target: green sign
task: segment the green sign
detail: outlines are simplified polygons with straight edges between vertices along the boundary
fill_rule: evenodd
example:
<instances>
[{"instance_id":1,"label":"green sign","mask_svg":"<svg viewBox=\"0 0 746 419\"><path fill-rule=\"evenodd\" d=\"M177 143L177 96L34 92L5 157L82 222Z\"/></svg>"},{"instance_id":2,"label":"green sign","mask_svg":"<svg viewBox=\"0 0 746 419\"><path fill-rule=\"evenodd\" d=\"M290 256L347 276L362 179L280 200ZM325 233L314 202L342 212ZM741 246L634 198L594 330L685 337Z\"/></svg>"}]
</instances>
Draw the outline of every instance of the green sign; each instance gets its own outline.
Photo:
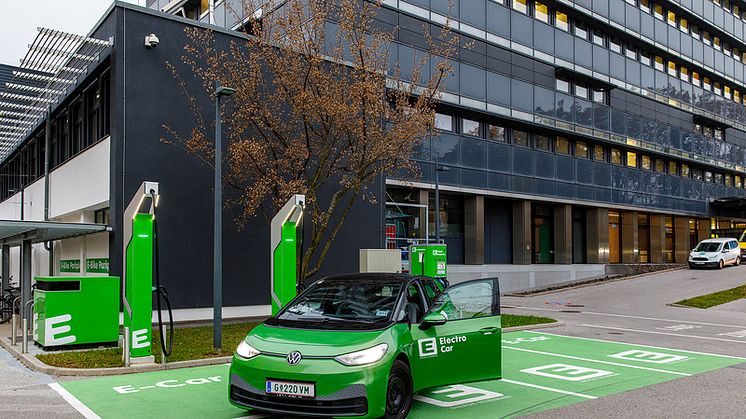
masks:
<instances>
[{"instance_id":1,"label":"green sign","mask_svg":"<svg viewBox=\"0 0 746 419\"><path fill-rule=\"evenodd\" d=\"M109 258L90 258L86 260L86 272L91 273L109 273Z\"/></svg>"},{"instance_id":2,"label":"green sign","mask_svg":"<svg viewBox=\"0 0 746 419\"><path fill-rule=\"evenodd\" d=\"M80 273L80 268L81 263L79 259L72 259L68 260L60 260L60 272L75 273Z\"/></svg>"}]
</instances>

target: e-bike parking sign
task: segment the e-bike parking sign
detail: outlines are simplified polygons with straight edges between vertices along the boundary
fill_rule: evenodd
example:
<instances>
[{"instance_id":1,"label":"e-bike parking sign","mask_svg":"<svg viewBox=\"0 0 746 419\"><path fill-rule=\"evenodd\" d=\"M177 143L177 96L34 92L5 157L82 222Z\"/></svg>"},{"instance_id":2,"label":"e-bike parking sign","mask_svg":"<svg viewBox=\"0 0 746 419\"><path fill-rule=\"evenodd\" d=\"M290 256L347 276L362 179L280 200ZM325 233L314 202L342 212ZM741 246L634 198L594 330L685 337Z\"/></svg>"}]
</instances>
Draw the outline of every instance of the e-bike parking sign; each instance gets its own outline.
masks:
<instances>
[{"instance_id":1,"label":"e-bike parking sign","mask_svg":"<svg viewBox=\"0 0 746 419\"><path fill-rule=\"evenodd\" d=\"M656 352L645 350L635 349L609 355L606 356L613 358L641 362L657 364L668 364L681 361L688 359L687 356Z\"/></svg>"},{"instance_id":2,"label":"e-bike parking sign","mask_svg":"<svg viewBox=\"0 0 746 419\"><path fill-rule=\"evenodd\" d=\"M591 380L613 375L614 373L610 371L603 370L579 366L558 363L530 368L522 369L521 372L556 379L573 382Z\"/></svg>"}]
</instances>

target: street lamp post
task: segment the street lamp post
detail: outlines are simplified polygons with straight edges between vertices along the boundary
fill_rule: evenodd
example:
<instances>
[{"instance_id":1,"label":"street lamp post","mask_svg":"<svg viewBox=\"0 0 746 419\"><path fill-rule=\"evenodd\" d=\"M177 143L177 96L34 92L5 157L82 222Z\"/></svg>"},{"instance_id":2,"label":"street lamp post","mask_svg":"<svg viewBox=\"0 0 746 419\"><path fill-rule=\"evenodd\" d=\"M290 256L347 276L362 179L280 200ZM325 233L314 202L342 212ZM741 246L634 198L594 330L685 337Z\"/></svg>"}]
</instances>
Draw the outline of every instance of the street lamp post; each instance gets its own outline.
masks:
<instances>
[{"instance_id":1,"label":"street lamp post","mask_svg":"<svg viewBox=\"0 0 746 419\"><path fill-rule=\"evenodd\" d=\"M236 90L221 85L219 81L215 81L215 139L214 162L215 167L214 178L214 246L213 269L213 346L216 353L222 353L222 138L221 115L221 98L224 96L231 96Z\"/></svg>"},{"instance_id":2,"label":"street lamp post","mask_svg":"<svg viewBox=\"0 0 746 419\"><path fill-rule=\"evenodd\" d=\"M440 244L440 213L439 190L439 172L446 172L450 171L450 168L440 165L436 160L435 165L435 238L436 244Z\"/></svg>"}]
</instances>

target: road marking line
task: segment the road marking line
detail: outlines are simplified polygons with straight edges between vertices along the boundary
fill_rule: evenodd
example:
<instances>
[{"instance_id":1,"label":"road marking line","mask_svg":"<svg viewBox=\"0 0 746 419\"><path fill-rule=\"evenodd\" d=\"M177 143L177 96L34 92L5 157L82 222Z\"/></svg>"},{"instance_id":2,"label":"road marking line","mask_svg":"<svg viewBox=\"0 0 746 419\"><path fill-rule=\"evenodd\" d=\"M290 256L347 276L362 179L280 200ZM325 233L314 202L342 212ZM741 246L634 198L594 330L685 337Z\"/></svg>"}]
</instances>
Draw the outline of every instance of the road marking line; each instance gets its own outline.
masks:
<instances>
[{"instance_id":1,"label":"road marking line","mask_svg":"<svg viewBox=\"0 0 746 419\"><path fill-rule=\"evenodd\" d=\"M581 324L581 326L588 327L605 329L626 331L644 333L663 335L692 338L708 340L712 340L728 342L741 343L746 343L746 341L742 341L730 339L717 338L713 337L690 335L680 334L660 332L631 329L597 325Z\"/></svg>"},{"instance_id":2,"label":"road marking line","mask_svg":"<svg viewBox=\"0 0 746 419\"><path fill-rule=\"evenodd\" d=\"M526 330L525 332L529 333L547 335L565 338L586 340L625 345L666 350L701 355L720 357L726 358L746 360L746 358L742 357L710 353L686 350L669 348L647 345L613 341L593 338L570 336L543 332Z\"/></svg>"},{"instance_id":3,"label":"road marking line","mask_svg":"<svg viewBox=\"0 0 746 419\"><path fill-rule=\"evenodd\" d=\"M671 374L690 377L692 374L646 367L619 363L608 361L597 360L569 355L559 354L547 352L514 347L502 347L505 349L515 350L520 351L551 356L597 363L610 365L651 371Z\"/></svg>"},{"instance_id":4,"label":"road marking line","mask_svg":"<svg viewBox=\"0 0 746 419\"><path fill-rule=\"evenodd\" d=\"M73 395L65 389L58 383L50 383L47 385L60 395L75 409L87 419L101 419L100 417Z\"/></svg>"},{"instance_id":5,"label":"road marking line","mask_svg":"<svg viewBox=\"0 0 746 419\"><path fill-rule=\"evenodd\" d=\"M699 322L695 321L667 319L648 317L628 315L607 313L588 311L581 311L582 314L588 314L605 316L627 318L649 320L667 322L684 323L723 327L746 328L746 326L742 325L723 324L717 323ZM560 310L541 308L517 306L511 306L511 308L518 310L524 309L527 310L545 311L556 312L565 312L567 311Z\"/></svg>"},{"instance_id":6,"label":"road marking line","mask_svg":"<svg viewBox=\"0 0 746 419\"><path fill-rule=\"evenodd\" d=\"M562 394L575 396L588 399L596 399L599 397L584 394L567 391L548 387L532 384L503 378L499 381L519 385L534 388L548 391Z\"/></svg>"}]
</instances>

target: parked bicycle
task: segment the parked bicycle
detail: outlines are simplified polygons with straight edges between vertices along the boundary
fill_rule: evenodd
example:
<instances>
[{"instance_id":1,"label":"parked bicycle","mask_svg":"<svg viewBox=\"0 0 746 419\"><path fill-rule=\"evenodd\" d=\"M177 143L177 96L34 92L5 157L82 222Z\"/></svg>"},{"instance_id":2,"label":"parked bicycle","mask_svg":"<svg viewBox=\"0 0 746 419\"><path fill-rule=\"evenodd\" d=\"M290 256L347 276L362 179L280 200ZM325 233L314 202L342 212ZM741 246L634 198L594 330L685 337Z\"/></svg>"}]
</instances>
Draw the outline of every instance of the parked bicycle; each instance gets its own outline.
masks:
<instances>
[{"instance_id":1,"label":"parked bicycle","mask_svg":"<svg viewBox=\"0 0 746 419\"><path fill-rule=\"evenodd\" d=\"M13 302L20 294L20 287L11 287L2 290L2 298L0 298L0 324L10 321L14 312ZM18 311L16 307L16 315Z\"/></svg>"}]
</instances>

